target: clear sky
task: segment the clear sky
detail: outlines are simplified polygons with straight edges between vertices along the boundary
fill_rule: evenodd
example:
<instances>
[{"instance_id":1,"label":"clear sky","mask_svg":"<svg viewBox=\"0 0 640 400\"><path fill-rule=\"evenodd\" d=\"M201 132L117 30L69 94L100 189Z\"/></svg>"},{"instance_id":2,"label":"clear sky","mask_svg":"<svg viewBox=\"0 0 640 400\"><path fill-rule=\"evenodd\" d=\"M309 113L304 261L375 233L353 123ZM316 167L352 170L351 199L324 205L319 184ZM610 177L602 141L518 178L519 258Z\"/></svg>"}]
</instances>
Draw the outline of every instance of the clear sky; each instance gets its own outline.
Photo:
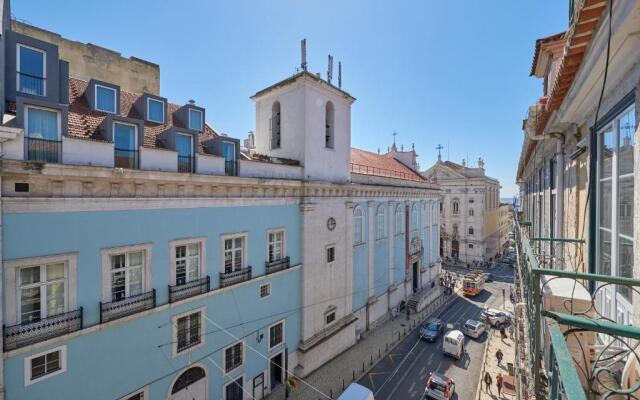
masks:
<instances>
[{"instance_id":1,"label":"clear sky","mask_svg":"<svg viewBox=\"0 0 640 400\"><path fill-rule=\"evenodd\" d=\"M300 62L300 39L307 38L309 70L326 76L327 54L334 55L334 76L337 76L337 60L343 63L343 88L357 98L352 109L352 146L372 151L385 150L392 142L392 131L398 131L397 142L408 148L415 142L422 170L435 163L437 144L445 146L442 154L457 163L468 157L474 162L480 156L485 159L487 174L501 180L503 197L516 193L515 176L522 140L521 123L528 106L538 98L542 89L541 82L529 76L535 39L566 30L568 7L566 0L514 0L330 1L255 1L233 0L218 1L120 0L105 1L75 0L56 1L34 0L12 0L12 12L17 18L77 41L92 43L157 63L161 66L161 94L173 102L184 103L191 98L207 109L207 119L217 130L242 139L255 127L254 105L248 96L294 73Z\"/></svg>"}]
</instances>

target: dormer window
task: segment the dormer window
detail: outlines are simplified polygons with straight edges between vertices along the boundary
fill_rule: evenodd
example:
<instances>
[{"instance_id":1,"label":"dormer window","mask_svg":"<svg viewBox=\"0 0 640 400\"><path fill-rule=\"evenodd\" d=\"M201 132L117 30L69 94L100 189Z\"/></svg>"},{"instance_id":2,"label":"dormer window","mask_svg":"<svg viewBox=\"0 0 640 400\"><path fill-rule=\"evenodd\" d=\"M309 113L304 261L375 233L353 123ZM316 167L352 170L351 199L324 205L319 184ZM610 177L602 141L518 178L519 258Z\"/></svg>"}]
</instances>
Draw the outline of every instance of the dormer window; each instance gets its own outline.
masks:
<instances>
[{"instance_id":1,"label":"dormer window","mask_svg":"<svg viewBox=\"0 0 640 400\"><path fill-rule=\"evenodd\" d=\"M117 91L113 88L96 84L95 87L95 110L110 113L116 113L116 99Z\"/></svg>"},{"instance_id":2,"label":"dormer window","mask_svg":"<svg viewBox=\"0 0 640 400\"><path fill-rule=\"evenodd\" d=\"M202 111L196 109L190 108L188 114L188 128L193 130L202 131L203 127L203 115Z\"/></svg>"},{"instance_id":3,"label":"dormer window","mask_svg":"<svg viewBox=\"0 0 640 400\"><path fill-rule=\"evenodd\" d=\"M165 104L163 101L151 98L147 98L147 120L152 122L161 123L165 123Z\"/></svg>"},{"instance_id":4,"label":"dormer window","mask_svg":"<svg viewBox=\"0 0 640 400\"><path fill-rule=\"evenodd\" d=\"M17 75L17 83L18 91L23 93L41 96L46 96L46 52L42 50L20 44L17 44L17 63L16 67Z\"/></svg>"}]
</instances>

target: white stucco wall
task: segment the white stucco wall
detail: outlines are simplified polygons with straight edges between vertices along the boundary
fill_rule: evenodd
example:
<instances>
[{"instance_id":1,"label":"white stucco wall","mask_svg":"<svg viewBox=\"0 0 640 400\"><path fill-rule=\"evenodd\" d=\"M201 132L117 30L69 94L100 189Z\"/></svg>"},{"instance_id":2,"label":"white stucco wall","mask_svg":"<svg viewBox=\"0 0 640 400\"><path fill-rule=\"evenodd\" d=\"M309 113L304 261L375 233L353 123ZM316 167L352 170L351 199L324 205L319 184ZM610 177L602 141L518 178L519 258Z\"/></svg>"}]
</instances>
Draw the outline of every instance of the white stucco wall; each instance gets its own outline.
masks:
<instances>
[{"instance_id":1,"label":"white stucco wall","mask_svg":"<svg viewBox=\"0 0 640 400\"><path fill-rule=\"evenodd\" d=\"M113 143L79 139L67 137L62 137L62 159L65 164L84 165L107 167L114 167L114 148Z\"/></svg>"},{"instance_id":2,"label":"white stucco wall","mask_svg":"<svg viewBox=\"0 0 640 400\"><path fill-rule=\"evenodd\" d=\"M21 129L16 132L16 138L2 143L2 158L8 159L19 160L23 160L25 155L24 145L24 131L25 130Z\"/></svg>"},{"instance_id":3,"label":"white stucco wall","mask_svg":"<svg viewBox=\"0 0 640 400\"><path fill-rule=\"evenodd\" d=\"M176 173L178 164L177 157L177 152L168 150L164 150L141 147L140 150L140 169L145 170L172 171Z\"/></svg>"},{"instance_id":4,"label":"white stucco wall","mask_svg":"<svg viewBox=\"0 0 640 400\"><path fill-rule=\"evenodd\" d=\"M225 159L222 157L212 155L196 154L196 169L197 173L205 174L220 175L224 175L225 171Z\"/></svg>"},{"instance_id":5,"label":"white stucco wall","mask_svg":"<svg viewBox=\"0 0 640 400\"><path fill-rule=\"evenodd\" d=\"M240 176L247 177L282 178L280 179L302 179L302 174L303 170L301 166L296 166L280 164L275 164L263 162L244 160L239 160L239 172Z\"/></svg>"}]
</instances>

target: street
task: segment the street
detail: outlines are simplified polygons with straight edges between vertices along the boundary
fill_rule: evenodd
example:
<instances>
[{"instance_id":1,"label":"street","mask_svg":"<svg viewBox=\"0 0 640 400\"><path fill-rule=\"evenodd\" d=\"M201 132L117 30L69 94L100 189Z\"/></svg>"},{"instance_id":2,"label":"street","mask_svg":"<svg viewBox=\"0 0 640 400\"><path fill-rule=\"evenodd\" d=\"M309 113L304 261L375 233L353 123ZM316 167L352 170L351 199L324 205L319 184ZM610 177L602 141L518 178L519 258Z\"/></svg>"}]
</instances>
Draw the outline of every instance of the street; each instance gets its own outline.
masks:
<instances>
[{"instance_id":1,"label":"street","mask_svg":"<svg viewBox=\"0 0 640 400\"><path fill-rule=\"evenodd\" d=\"M486 334L477 340L465 336L465 355L459 361L447 356L442 353L443 334L434 343L419 340L418 329L414 330L392 350L388 356L380 360L359 382L373 391L377 400L398 399L422 399L427 377L431 371L441 372L456 382L456 399L463 400L474 399L482 368L483 356L486 344ZM505 301L509 301L509 287L513 280L513 269L502 264L488 271L493 274L495 281L485 284L485 290L473 299L455 295L455 299L434 315L444 321L445 325L453 327L456 323L462 324L469 319L478 319L483 307L502 308L503 304L502 289L505 289L506 297Z\"/></svg>"}]
</instances>

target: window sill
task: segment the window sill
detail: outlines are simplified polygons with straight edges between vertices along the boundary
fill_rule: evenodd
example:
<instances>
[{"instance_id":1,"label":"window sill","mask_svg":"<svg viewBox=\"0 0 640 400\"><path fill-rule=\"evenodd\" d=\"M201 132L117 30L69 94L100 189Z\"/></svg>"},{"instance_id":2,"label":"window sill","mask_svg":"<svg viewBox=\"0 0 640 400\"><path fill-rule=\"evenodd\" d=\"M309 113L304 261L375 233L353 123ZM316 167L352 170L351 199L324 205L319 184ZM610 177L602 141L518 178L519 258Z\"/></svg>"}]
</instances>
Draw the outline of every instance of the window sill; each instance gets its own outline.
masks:
<instances>
[{"instance_id":1,"label":"window sill","mask_svg":"<svg viewBox=\"0 0 640 400\"><path fill-rule=\"evenodd\" d=\"M360 242L353 245L354 248L361 247L365 247L363 246L367 243L365 242Z\"/></svg>"}]
</instances>

